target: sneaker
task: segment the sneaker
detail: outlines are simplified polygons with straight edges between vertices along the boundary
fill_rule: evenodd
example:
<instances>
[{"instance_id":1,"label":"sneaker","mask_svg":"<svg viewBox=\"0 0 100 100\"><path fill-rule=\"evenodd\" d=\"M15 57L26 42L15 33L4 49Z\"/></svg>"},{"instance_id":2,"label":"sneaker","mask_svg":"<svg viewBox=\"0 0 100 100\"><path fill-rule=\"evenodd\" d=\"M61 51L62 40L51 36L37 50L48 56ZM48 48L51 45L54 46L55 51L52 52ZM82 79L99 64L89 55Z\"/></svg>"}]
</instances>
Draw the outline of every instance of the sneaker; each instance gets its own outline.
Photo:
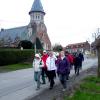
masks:
<instances>
[{"instance_id":1,"label":"sneaker","mask_svg":"<svg viewBox=\"0 0 100 100\"><path fill-rule=\"evenodd\" d=\"M42 83L40 84L47 84L44 82Z\"/></svg>"},{"instance_id":2,"label":"sneaker","mask_svg":"<svg viewBox=\"0 0 100 100\"><path fill-rule=\"evenodd\" d=\"M39 90L41 88L36 88L36 90Z\"/></svg>"},{"instance_id":3,"label":"sneaker","mask_svg":"<svg viewBox=\"0 0 100 100\"><path fill-rule=\"evenodd\" d=\"M76 76L79 76L79 73L77 73Z\"/></svg>"},{"instance_id":4,"label":"sneaker","mask_svg":"<svg viewBox=\"0 0 100 100\"><path fill-rule=\"evenodd\" d=\"M52 87L49 88L50 90L54 88Z\"/></svg>"}]
</instances>

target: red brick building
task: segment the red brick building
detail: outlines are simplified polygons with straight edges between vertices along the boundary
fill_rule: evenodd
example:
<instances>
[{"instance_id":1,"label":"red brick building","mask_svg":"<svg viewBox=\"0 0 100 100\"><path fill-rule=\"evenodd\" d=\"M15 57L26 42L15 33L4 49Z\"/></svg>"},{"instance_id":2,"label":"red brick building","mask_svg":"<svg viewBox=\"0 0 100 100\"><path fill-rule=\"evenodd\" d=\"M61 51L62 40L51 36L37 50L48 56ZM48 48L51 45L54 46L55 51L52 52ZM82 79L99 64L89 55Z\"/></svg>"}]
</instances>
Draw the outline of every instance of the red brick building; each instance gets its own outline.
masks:
<instances>
[{"instance_id":1,"label":"red brick building","mask_svg":"<svg viewBox=\"0 0 100 100\"><path fill-rule=\"evenodd\" d=\"M67 45L65 48L65 50L69 51L70 53L75 52L81 51L81 52L85 53L86 51L90 51L90 42L89 44L87 40L86 42L76 43Z\"/></svg>"}]
</instances>

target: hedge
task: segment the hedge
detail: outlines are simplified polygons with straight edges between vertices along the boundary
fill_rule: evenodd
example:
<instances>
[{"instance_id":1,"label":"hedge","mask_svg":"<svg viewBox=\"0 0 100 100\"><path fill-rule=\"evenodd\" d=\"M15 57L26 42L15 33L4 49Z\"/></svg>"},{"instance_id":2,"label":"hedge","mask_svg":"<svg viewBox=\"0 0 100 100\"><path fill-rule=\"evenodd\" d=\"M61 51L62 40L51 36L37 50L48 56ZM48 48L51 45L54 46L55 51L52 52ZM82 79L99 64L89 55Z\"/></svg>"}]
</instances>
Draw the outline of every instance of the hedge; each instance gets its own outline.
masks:
<instances>
[{"instance_id":1,"label":"hedge","mask_svg":"<svg viewBox=\"0 0 100 100\"><path fill-rule=\"evenodd\" d=\"M29 49L27 50L23 49L25 50L15 49L0 49L0 66L11 64L13 64L25 61L30 58L33 58L34 56L34 50Z\"/></svg>"}]
</instances>

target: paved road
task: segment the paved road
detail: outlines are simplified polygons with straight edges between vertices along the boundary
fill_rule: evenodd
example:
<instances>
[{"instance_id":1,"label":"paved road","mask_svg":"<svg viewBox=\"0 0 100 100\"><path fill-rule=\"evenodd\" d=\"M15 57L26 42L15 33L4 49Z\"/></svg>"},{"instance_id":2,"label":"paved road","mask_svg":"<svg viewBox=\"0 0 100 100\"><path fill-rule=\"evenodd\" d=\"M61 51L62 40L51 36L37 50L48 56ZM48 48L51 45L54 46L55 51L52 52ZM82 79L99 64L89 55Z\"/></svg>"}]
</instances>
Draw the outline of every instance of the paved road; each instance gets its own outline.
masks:
<instances>
[{"instance_id":1,"label":"paved road","mask_svg":"<svg viewBox=\"0 0 100 100\"><path fill-rule=\"evenodd\" d=\"M29 97L34 95L34 96L38 94L46 88L47 88L49 84L48 85L48 81L46 85L42 85L40 90L38 91L35 90L36 86L36 84L34 80L33 79L33 74L34 76L33 69L31 68L29 69L27 69L16 71L5 73L0 73L0 100L23 100ZM97 65L97 60L96 58L94 59L86 59L83 64L83 70L84 70L94 65ZM71 75L75 74L74 73L73 69L71 72ZM60 80L56 79L56 83L60 82L58 81Z\"/></svg>"}]
</instances>

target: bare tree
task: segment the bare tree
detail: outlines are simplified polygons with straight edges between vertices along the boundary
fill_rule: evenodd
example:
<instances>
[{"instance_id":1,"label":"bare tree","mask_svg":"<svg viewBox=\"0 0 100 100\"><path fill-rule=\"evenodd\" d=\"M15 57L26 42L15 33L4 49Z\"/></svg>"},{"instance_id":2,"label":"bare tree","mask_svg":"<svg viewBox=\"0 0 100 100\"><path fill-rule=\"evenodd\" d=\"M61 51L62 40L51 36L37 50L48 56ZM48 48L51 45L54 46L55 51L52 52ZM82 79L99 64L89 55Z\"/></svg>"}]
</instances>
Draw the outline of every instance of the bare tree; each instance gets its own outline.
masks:
<instances>
[{"instance_id":1,"label":"bare tree","mask_svg":"<svg viewBox=\"0 0 100 100\"><path fill-rule=\"evenodd\" d=\"M59 51L58 52L63 50L63 49L62 45L58 44L55 44L53 47L54 52L55 51Z\"/></svg>"},{"instance_id":2,"label":"bare tree","mask_svg":"<svg viewBox=\"0 0 100 100\"><path fill-rule=\"evenodd\" d=\"M94 42L98 37L99 35L100 37L100 28L97 28L97 32L93 33L92 36L94 38Z\"/></svg>"},{"instance_id":3,"label":"bare tree","mask_svg":"<svg viewBox=\"0 0 100 100\"><path fill-rule=\"evenodd\" d=\"M99 78L100 76L100 39L97 39L96 44L97 49L98 53L98 73L97 74Z\"/></svg>"},{"instance_id":4,"label":"bare tree","mask_svg":"<svg viewBox=\"0 0 100 100\"><path fill-rule=\"evenodd\" d=\"M98 73L97 74L99 78L100 76L100 28L98 28L96 33L93 33L92 36L94 39L94 43L96 47L96 51L99 53L97 53L98 59Z\"/></svg>"}]
</instances>

